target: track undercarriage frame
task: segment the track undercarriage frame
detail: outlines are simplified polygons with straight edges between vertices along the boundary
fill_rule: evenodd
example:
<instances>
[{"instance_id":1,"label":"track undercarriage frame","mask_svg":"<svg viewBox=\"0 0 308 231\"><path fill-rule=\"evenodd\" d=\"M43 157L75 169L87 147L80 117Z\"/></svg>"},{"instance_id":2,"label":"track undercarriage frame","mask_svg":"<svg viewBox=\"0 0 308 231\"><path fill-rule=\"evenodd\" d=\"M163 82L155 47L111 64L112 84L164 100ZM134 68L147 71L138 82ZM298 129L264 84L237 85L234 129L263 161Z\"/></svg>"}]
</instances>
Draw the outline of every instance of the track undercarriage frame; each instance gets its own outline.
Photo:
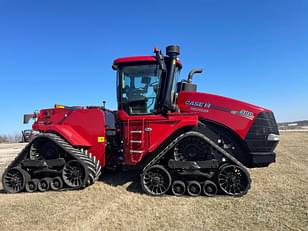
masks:
<instances>
[{"instance_id":1,"label":"track undercarriage frame","mask_svg":"<svg viewBox=\"0 0 308 231\"><path fill-rule=\"evenodd\" d=\"M223 141L219 139L213 139L215 134L206 128L206 126L199 124L197 129L182 134L176 138L147 164L143 169L141 176L141 184L144 191L149 194L155 196L160 196L171 191L176 196L184 195L186 193L191 196L197 196L202 193L207 196L213 196L219 193L226 194L232 196L242 196L246 194L250 188L251 179L249 173L244 165L240 162L221 145ZM210 153L202 153L203 149L198 151L190 150L194 147L202 147L202 144L196 145L189 143L190 152L183 153L180 159L177 147L186 139L193 140L198 140L209 146Z\"/></svg>"},{"instance_id":2,"label":"track undercarriage frame","mask_svg":"<svg viewBox=\"0 0 308 231\"><path fill-rule=\"evenodd\" d=\"M23 191L32 192L36 191L59 190L67 190L83 188L94 183L99 177L101 170L100 164L98 160L84 149L75 148L58 135L51 133L41 133L28 144L18 155L15 159L8 167L4 173L2 179L2 183L6 192L15 193Z\"/></svg>"}]
</instances>

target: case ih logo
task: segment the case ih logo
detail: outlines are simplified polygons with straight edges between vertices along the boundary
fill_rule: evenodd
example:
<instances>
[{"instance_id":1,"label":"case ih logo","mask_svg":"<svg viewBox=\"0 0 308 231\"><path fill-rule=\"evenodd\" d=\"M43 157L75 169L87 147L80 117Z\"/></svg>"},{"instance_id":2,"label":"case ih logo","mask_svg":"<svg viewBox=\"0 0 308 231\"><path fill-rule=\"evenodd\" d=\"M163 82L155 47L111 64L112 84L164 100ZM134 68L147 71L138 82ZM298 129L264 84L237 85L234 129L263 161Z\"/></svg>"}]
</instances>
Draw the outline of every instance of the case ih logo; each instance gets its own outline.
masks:
<instances>
[{"instance_id":1,"label":"case ih logo","mask_svg":"<svg viewBox=\"0 0 308 231\"><path fill-rule=\"evenodd\" d=\"M211 104L209 103L202 102L196 101L192 101L186 100L185 103L186 105L199 107L202 108L210 108L211 106Z\"/></svg>"},{"instance_id":2,"label":"case ih logo","mask_svg":"<svg viewBox=\"0 0 308 231\"><path fill-rule=\"evenodd\" d=\"M192 111L196 111L206 113L210 112L209 111L208 109L212 106L210 105L212 104L203 102L195 101L186 100L185 103L185 104L189 106L194 106L190 108Z\"/></svg>"}]
</instances>

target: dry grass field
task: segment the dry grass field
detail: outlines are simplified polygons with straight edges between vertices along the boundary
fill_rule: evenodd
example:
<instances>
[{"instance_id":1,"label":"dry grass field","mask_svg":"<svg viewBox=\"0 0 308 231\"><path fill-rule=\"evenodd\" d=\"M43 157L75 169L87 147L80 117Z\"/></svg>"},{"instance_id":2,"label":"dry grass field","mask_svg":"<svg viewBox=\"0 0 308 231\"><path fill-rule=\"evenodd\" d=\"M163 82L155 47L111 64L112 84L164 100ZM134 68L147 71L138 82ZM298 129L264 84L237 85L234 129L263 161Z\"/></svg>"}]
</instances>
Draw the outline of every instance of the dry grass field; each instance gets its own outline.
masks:
<instances>
[{"instance_id":1,"label":"dry grass field","mask_svg":"<svg viewBox=\"0 0 308 231\"><path fill-rule=\"evenodd\" d=\"M213 198L201 197L196 198L167 196L158 198L148 196L141 193L138 184L138 177L125 174L117 174L105 173L102 179L92 186L80 191L60 192L7 194L0 192L0 230L148 230L294 230L307 230L308 224L308 132L301 133L282 133L280 143L277 149L277 162L267 168L250 170L253 182L251 190L246 196L239 198L225 197L221 196ZM18 145L0 145L0 174L4 171L5 167L22 146Z\"/></svg>"}]
</instances>

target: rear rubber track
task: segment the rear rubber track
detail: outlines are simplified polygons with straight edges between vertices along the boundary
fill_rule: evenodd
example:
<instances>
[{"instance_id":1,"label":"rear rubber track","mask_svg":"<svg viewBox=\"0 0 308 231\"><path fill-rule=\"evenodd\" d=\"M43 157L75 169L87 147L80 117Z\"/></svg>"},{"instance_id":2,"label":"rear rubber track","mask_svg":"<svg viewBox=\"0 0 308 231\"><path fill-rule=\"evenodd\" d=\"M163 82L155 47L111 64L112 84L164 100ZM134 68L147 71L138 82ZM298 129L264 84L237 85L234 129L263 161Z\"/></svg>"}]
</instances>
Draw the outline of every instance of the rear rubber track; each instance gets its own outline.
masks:
<instances>
[{"instance_id":1,"label":"rear rubber track","mask_svg":"<svg viewBox=\"0 0 308 231\"><path fill-rule=\"evenodd\" d=\"M23 167L21 163L24 160L28 158L31 145L40 139L47 139L53 142L65 152L65 156L69 156L69 160L73 160L77 161L84 170L84 180L82 184L79 188L84 188L94 183L99 177L101 172L101 168L99 160L97 160L95 156L83 149L79 149L74 147L61 137L59 135L52 133L41 133L26 146L16 157L7 168L4 173L2 179L4 191L12 193L13 191L7 189L4 183L4 178L9 171L10 174L10 170L14 168L21 169L20 171L26 175L24 185L26 185L28 181L32 180L30 174L31 176L31 170L28 172L29 169ZM76 188L65 187L57 189L62 191L76 189ZM25 187L24 187L19 191L25 191ZM31 191L30 189L26 191Z\"/></svg>"}]
</instances>

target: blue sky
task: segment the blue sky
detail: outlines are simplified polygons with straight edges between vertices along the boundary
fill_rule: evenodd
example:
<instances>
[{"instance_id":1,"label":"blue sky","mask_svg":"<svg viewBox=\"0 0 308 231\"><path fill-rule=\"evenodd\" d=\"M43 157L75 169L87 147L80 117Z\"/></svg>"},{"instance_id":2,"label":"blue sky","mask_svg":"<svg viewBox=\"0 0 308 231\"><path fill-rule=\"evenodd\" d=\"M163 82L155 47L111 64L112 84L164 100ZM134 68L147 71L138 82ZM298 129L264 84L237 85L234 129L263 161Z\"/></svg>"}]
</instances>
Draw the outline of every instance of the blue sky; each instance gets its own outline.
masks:
<instances>
[{"instance_id":1,"label":"blue sky","mask_svg":"<svg viewBox=\"0 0 308 231\"><path fill-rule=\"evenodd\" d=\"M181 73L182 78L186 78L188 71L194 67L203 67L206 71L203 75L195 78L199 91L214 93L235 98L272 109L279 121L287 121L308 119L308 1L302 0L270 1L272 0L238 1L207 0L173 1L56 1L28 1L0 0L0 133L15 133L26 127L22 125L22 117L24 113L30 113L37 109L51 107L56 103L71 105L99 105L103 100L107 100L107 107L116 108L115 74L111 68L112 62L116 57L152 54L153 47L160 47L163 51L168 44L177 44L181 46L181 57L184 67Z\"/></svg>"}]
</instances>

